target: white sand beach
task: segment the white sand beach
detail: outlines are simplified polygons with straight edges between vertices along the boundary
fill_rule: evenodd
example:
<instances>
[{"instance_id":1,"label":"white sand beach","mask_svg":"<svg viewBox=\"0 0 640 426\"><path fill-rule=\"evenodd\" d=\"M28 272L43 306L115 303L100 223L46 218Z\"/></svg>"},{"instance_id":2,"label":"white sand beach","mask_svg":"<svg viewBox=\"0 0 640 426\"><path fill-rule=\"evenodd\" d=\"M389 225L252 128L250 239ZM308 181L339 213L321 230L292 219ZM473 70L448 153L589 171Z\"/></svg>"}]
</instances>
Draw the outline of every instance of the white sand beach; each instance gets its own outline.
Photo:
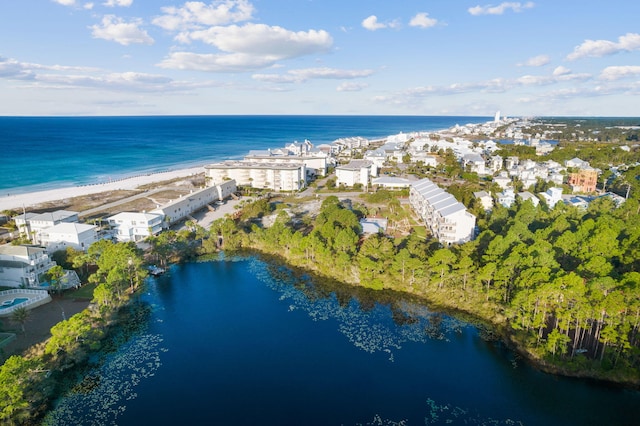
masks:
<instances>
[{"instance_id":1,"label":"white sand beach","mask_svg":"<svg viewBox=\"0 0 640 426\"><path fill-rule=\"evenodd\" d=\"M143 185L170 180L182 177L189 177L204 172L204 167L192 167L194 168L180 169L137 176L100 184L69 187L28 193L0 196L0 211L33 206L41 203L65 199L92 194L117 190L133 190Z\"/></svg>"}]
</instances>

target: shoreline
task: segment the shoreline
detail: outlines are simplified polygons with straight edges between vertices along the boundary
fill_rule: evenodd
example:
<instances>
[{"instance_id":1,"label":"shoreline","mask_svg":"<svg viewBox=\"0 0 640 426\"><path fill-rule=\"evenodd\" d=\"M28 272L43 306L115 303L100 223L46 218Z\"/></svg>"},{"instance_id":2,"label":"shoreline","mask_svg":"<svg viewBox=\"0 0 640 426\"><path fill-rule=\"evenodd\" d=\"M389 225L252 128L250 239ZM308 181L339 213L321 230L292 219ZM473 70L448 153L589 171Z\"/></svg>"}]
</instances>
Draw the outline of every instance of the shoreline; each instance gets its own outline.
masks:
<instances>
[{"instance_id":1,"label":"shoreline","mask_svg":"<svg viewBox=\"0 0 640 426\"><path fill-rule=\"evenodd\" d=\"M143 185L196 175L204 171L204 165L197 167L184 168L161 172L157 172L132 176L109 182L60 188L0 196L0 211L30 207L47 202L57 201L75 197L90 195L105 192L117 190L134 190Z\"/></svg>"}]
</instances>

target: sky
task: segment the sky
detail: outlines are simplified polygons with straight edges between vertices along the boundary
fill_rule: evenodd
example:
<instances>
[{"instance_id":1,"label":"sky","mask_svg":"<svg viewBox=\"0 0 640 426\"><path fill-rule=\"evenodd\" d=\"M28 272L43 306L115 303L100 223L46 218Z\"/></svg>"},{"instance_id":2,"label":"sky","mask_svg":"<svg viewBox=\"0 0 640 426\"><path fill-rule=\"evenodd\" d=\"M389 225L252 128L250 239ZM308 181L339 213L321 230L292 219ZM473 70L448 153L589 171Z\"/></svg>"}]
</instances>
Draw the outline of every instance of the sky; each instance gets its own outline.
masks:
<instances>
[{"instance_id":1,"label":"sky","mask_svg":"<svg viewBox=\"0 0 640 426\"><path fill-rule=\"evenodd\" d=\"M494 2L457 0L225 0L206 1L139 0L0 0L0 116L281 114L362 115L453 115L492 116L499 110L503 116L640 116L640 2L633 0L551 0Z\"/></svg>"}]
</instances>

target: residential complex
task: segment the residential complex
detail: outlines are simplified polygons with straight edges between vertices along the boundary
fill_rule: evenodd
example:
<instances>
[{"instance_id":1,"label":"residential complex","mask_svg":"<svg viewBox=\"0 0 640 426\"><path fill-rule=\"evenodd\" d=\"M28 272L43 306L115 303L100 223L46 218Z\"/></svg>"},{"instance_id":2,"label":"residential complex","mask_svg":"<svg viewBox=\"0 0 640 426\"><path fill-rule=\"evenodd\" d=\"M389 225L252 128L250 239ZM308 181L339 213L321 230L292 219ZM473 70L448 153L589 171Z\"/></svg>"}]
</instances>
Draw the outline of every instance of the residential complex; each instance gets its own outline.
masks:
<instances>
[{"instance_id":1,"label":"residential complex","mask_svg":"<svg viewBox=\"0 0 640 426\"><path fill-rule=\"evenodd\" d=\"M434 237L444 244L464 243L473 239L475 234L476 217L466 210L465 206L459 202L450 194L446 192L428 179L424 178L411 185L409 201L413 209L430 229Z\"/></svg>"},{"instance_id":2,"label":"residential complex","mask_svg":"<svg viewBox=\"0 0 640 426\"><path fill-rule=\"evenodd\" d=\"M305 187L307 177L305 164L301 163L276 163L274 162L266 163L247 161L228 160L223 162L211 164L204 167L206 176L213 185L219 184L229 180L234 180L238 186L244 186L259 189L268 189L274 191L297 191Z\"/></svg>"}]
</instances>

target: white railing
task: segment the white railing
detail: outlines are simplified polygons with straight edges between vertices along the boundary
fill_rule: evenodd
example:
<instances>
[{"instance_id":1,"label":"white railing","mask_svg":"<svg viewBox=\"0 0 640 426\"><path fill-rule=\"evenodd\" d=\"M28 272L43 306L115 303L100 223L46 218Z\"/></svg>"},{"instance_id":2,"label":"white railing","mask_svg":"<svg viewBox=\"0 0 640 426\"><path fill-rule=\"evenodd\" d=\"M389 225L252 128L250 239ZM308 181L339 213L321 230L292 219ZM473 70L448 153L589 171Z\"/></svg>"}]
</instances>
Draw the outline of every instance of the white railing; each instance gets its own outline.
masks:
<instances>
[{"instance_id":1,"label":"white railing","mask_svg":"<svg viewBox=\"0 0 640 426\"><path fill-rule=\"evenodd\" d=\"M6 295L17 294L23 294L34 295L33 297L29 297L27 301L24 302L17 305L11 306L0 310L0 316L6 316L12 314L16 309L21 307L35 304L40 305L46 303L52 299L46 290L20 289L12 289L10 290L0 291L0 296Z\"/></svg>"}]
</instances>

